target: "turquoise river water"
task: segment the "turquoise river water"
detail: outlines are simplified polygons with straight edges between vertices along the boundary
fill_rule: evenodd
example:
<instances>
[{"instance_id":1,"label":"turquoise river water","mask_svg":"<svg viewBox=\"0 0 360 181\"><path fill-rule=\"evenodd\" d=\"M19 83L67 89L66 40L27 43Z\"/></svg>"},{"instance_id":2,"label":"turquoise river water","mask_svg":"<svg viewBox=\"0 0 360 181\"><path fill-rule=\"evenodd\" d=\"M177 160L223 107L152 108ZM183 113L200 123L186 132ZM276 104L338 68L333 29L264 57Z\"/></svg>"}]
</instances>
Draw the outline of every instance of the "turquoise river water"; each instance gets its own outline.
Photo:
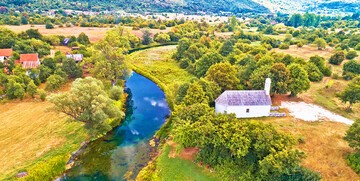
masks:
<instances>
[{"instance_id":1,"label":"turquoise river water","mask_svg":"<svg viewBox=\"0 0 360 181\"><path fill-rule=\"evenodd\" d=\"M126 90L129 94L127 105L126 117L122 124L109 133L104 137L88 144L88 146L80 151L78 158L74 163L73 167L62 176L59 180L67 181L80 180L129 180L135 179L140 170L149 162L156 151L155 147L149 145L149 142L153 137L156 131L160 129L165 122L166 118L170 115L170 110L165 99L165 94L155 83L144 77L134 72L132 76L126 81Z\"/></svg>"}]
</instances>

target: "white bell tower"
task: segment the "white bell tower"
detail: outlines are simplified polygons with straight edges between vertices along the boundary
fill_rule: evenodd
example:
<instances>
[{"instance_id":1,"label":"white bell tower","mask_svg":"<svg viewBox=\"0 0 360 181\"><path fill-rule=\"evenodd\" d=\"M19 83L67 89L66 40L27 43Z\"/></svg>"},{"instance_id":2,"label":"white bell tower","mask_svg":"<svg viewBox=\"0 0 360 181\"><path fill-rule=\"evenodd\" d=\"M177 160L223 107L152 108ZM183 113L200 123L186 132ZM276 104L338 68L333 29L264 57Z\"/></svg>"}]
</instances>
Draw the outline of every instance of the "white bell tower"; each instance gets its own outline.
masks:
<instances>
[{"instance_id":1,"label":"white bell tower","mask_svg":"<svg viewBox=\"0 0 360 181\"><path fill-rule=\"evenodd\" d=\"M265 83L265 88L264 89L266 93L266 95L270 95L271 81L271 79L270 78L266 78Z\"/></svg>"}]
</instances>

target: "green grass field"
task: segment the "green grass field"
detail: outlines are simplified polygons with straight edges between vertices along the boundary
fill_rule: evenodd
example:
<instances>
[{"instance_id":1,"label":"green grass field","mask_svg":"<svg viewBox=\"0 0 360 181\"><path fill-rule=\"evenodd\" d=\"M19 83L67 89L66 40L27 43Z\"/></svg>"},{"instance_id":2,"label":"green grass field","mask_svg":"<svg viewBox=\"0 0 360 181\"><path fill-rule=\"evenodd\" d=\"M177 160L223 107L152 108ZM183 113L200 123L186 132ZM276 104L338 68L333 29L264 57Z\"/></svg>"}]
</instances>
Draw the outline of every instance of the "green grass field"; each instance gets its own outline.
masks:
<instances>
[{"instance_id":1,"label":"green grass field","mask_svg":"<svg viewBox=\"0 0 360 181\"><path fill-rule=\"evenodd\" d=\"M206 169L202 167L200 167L189 160L185 160L180 158L176 155L175 158L169 158L169 154L172 148L171 146L167 145L165 145L162 154L158 157L157 162L157 169L160 170L159 175L160 180L185 181L183 180L204 181L214 181L221 180L217 178Z\"/></svg>"}]
</instances>

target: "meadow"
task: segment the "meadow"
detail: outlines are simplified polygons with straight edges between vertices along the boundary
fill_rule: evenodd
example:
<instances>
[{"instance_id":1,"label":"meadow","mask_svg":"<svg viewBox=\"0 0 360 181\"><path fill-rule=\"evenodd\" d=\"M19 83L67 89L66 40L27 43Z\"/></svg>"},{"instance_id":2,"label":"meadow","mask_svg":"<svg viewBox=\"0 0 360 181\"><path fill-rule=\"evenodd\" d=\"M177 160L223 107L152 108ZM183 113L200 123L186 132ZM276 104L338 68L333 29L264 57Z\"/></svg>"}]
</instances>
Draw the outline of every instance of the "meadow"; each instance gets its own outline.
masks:
<instances>
[{"instance_id":1,"label":"meadow","mask_svg":"<svg viewBox=\"0 0 360 181\"><path fill-rule=\"evenodd\" d=\"M67 121L65 115L48 112L47 110L52 104L45 102L27 100L22 101L10 101L4 104L0 104L0 116L1 120L0 129L0 180L8 179L15 175L19 172L24 171L35 164L51 158L58 155L69 155L74 151L80 148L83 141L86 140L86 132L82 127L81 123Z\"/></svg>"}]
</instances>

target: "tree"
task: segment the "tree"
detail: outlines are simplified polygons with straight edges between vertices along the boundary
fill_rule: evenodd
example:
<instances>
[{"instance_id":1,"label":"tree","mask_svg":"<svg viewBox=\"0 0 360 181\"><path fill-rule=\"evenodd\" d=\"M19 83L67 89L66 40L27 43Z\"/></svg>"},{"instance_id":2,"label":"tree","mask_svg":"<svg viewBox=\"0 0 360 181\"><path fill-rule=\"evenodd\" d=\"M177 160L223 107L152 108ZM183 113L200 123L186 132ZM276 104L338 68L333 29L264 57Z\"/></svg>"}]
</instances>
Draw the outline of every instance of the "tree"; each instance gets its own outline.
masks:
<instances>
[{"instance_id":1,"label":"tree","mask_svg":"<svg viewBox=\"0 0 360 181\"><path fill-rule=\"evenodd\" d=\"M34 82L35 81L31 81L28 85L26 90L29 95L33 98L34 98L36 93L37 93L37 87Z\"/></svg>"},{"instance_id":2,"label":"tree","mask_svg":"<svg viewBox=\"0 0 360 181\"><path fill-rule=\"evenodd\" d=\"M160 43L166 43L170 41L170 36L168 34L162 33L158 35L155 39L155 41L156 41Z\"/></svg>"},{"instance_id":3,"label":"tree","mask_svg":"<svg viewBox=\"0 0 360 181\"><path fill-rule=\"evenodd\" d=\"M119 86L115 86L111 88L110 91L110 96L108 96L112 99L117 101L121 99L123 94L123 88Z\"/></svg>"},{"instance_id":4,"label":"tree","mask_svg":"<svg viewBox=\"0 0 360 181\"><path fill-rule=\"evenodd\" d=\"M271 68L271 66L269 65L265 66L263 66L259 68L252 72L251 76L250 77L249 81L251 85L251 88L255 90L263 90L265 85L265 79L270 76Z\"/></svg>"},{"instance_id":5,"label":"tree","mask_svg":"<svg viewBox=\"0 0 360 181\"><path fill-rule=\"evenodd\" d=\"M46 25L46 29L53 29L54 27L54 26L51 22L47 22Z\"/></svg>"},{"instance_id":6,"label":"tree","mask_svg":"<svg viewBox=\"0 0 360 181\"><path fill-rule=\"evenodd\" d=\"M83 73L82 68L81 66L76 64L75 60L71 59L64 58L62 61L62 65L61 69L70 77L68 78L73 78L73 79L82 77Z\"/></svg>"},{"instance_id":7,"label":"tree","mask_svg":"<svg viewBox=\"0 0 360 181\"><path fill-rule=\"evenodd\" d=\"M236 26L237 24L237 20L235 15L233 15L230 20L230 26L233 32L234 31L235 31Z\"/></svg>"},{"instance_id":8,"label":"tree","mask_svg":"<svg viewBox=\"0 0 360 181\"><path fill-rule=\"evenodd\" d=\"M148 45L153 42L153 38L151 37L152 33L150 29L146 28L147 29L143 29L142 32L143 33L142 36L142 42L144 45Z\"/></svg>"},{"instance_id":9,"label":"tree","mask_svg":"<svg viewBox=\"0 0 360 181\"><path fill-rule=\"evenodd\" d=\"M52 75L51 75L47 78L46 87L47 90L55 90L59 89L64 82L64 80L61 76L54 74Z\"/></svg>"},{"instance_id":10,"label":"tree","mask_svg":"<svg viewBox=\"0 0 360 181\"><path fill-rule=\"evenodd\" d=\"M192 44L190 39L186 38L181 38L183 39L180 39L177 48L176 46L176 51L177 49L175 56L174 54L174 58L177 60L179 60L183 57L183 53L188 50L191 45Z\"/></svg>"},{"instance_id":11,"label":"tree","mask_svg":"<svg viewBox=\"0 0 360 181\"><path fill-rule=\"evenodd\" d=\"M354 122L346 132L344 139L345 140L349 143L349 146L359 151L360 147L360 119L358 119L354 121Z\"/></svg>"},{"instance_id":12,"label":"tree","mask_svg":"<svg viewBox=\"0 0 360 181\"><path fill-rule=\"evenodd\" d=\"M216 83L220 86L223 91L228 90L232 90L237 89L238 85L240 82L240 81L236 76L236 72L235 68L229 63L227 62L225 63L218 63L210 67L206 74L206 77L207 79Z\"/></svg>"},{"instance_id":13,"label":"tree","mask_svg":"<svg viewBox=\"0 0 360 181\"><path fill-rule=\"evenodd\" d=\"M234 51L233 45L232 41L228 40L224 42L220 49L220 54L225 57L227 56Z\"/></svg>"},{"instance_id":14,"label":"tree","mask_svg":"<svg viewBox=\"0 0 360 181\"><path fill-rule=\"evenodd\" d=\"M293 15L292 15L289 21L291 26L295 27L296 28L302 25L303 21L302 19L302 15L300 14L295 14Z\"/></svg>"},{"instance_id":15,"label":"tree","mask_svg":"<svg viewBox=\"0 0 360 181\"><path fill-rule=\"evenodd\" d=\"M327 45L325 40L321 38L317 38L313 43L318 47L318 50L321 50L327 47L325 46Z\"/></svg>"},{"instance_id":16,"label":"tree","mask_svg":"<svg viewBox=\"0 0 360 181\"><path fill-rule=\"evenodd\" d=\"M345 103L349 102L349 107L346 109L349 111L351 111L351 106L356 103L359 102L360 102L360 81L357 80L360 80L360 77L358 77L354 79L352 83L349 83L347 88L341 93L335 95L338 97Z\"/></svg>"},{"instance_id":17,"label":"tree","mask_svg":"<svg viewBox=\"0 0 360 181\"><path fill-rule=\"evenodd\" d=\"M313 82L318 82L322 80L324 76L322 72L319 69L314 63L311 63L309 62L306 67L306 68L308 75L309 80Z\"/></svg>"},{"instance_id":18,"label":"tree","mask_svg":"<svg viewBox=\"0 0 360 181\"><path fill-rule=\"evenodd\" d=\"M86 45L90 44L89 38L88 37L85 33L81 32L78 37L77 40L80 44Z\"/></svg>"},{"instance_id":19,"label":"tree","mask_svg":"<svg viewBox=\"0 0 360 181\"><path fill-rule=\"evenodd\" d=\"M202 56L196 63L196 67L195 72L198 78L199 77L203 77L211 66L217 63L219 63L223 61L223 57L218 53L214 52L210 52Z\"/></svg>"},{"instance_id":20,"label":"tree","mask_svg":"<svg viewBox=\"0 0 360 181\"><path fill-rule=\"evenodd\" d=\"M21 24L25 25L28 24L28 20L25 18L27 17L21 16Z\"/></svg>"},{"instance_id":21,"label":"tree","mask_svg":"<svg viewBox=\"0 0 360 181\"><path fill-rule=\"evenodd\" d=\"M123 54L124 50L120 48L110 46L107 42L101 41L99 41L96 46L97 51L96 49L92 54L94 55L89 59L89 63L93 63L94 64L92 68L91 69L92 74L99 78L110 80L113 86L115 86L115 85L119 79L123 79L127 78L130 74L130 71L126 60L124 55Z\"/></svg>"},{"instance_id":22,"label":"tree","mask_svg":"<svg viewBox=\"0 0 360 181\"><path fill-rule=\"evenodd\" d=\"M70 91L59 94L53 94L48 100L55 105L49 110L63 113L70 117L70 120L85 123L84 126L89 132L90 135L95 136L99 133L105 133L111 129L109 118L119 118L125 115L118 107L113 104L113 102L107 95L103 89L104 87L101 81L91 77L88 77L84 79L80 78L75 80Z\"/></svg>"},{"instance_id":23,"label":"tree","mask_svg":"<svg viewBox=\"0 0 360 181\"><path fill-rule=\"evenodd\" d=\"M16 77L11 77L6 85L6 94L9 99L14 99L19 98L21 101L24 98L25 94L25 85L23 83L19 83L16 81Z\"/></svg>"},{"instance_id":24,"label":"tree","mask_svg":"<svg viewBox=\"0 0 360 181\"><path fill-rule=\"evenodd\" d=\"M310 81L308 77L307 72L298 64L294 64L296 63L289 65L288 69L290 72L289 87L288 85L290 92L291 90L291 96L296 96L297 94L307 90L310 88Z\"/></svg>"},{"instance_id":25,"label":"tree","mask_svg":"<svg viewBox=\"0 0 360 181\"><path fill-rule=\"evenodd\" d=\"M289 80L290 72L283 63L275 63L271 68L270 72L271 76L271 92L273 92L275 96L276 92L278 94L286 94L288 90L288 86Z\"/></svg>"},{"instance_id":26,"label":"tree","mask_svg":"<svg viewBox=\"0 0 360 181\"><path fill-rule=\"evenodd\" d=\"M357 52L353 50L349 51L346 55L346 59L352 60L353 59L358 56Z\"/></svg>"},{"instance_id":27,"label":"tree","mask_svg":"<svg viewBox=\"0 0 360 181\"><path fill-rule=\"evenodd\" d=\"M317 55L313 56L311 56L309 62L310 63L311 63L315 64L324 76L331 76L331 72L330 68L326 66L325 62L325 58Z\"/></svg>"},{"instance_id":28,"label":"tree","mask_svg":"<svg viewBox=\"0 0 360 181\"><path fill-rule=\"evenodd\" d=\"M208 102L208 98L203 90L202 86L195 82L191 84L190 84L188 89L187 92L186 96L184 97L183 101L185 105L190 105L198 103L203 103L207 104Z\"/></svg>"},{"instance_id":29,"label":"tree","mask_svg":"<svg viewBox=\"0 0 360 181\"><path fill-rule=\"evenodd\" d=\"M339 51L337 52L333 55L330 57L329 62L330 63L336 65L340 65L345 59L345 53L343 51Z\"/></svg>"}]
</instances>

